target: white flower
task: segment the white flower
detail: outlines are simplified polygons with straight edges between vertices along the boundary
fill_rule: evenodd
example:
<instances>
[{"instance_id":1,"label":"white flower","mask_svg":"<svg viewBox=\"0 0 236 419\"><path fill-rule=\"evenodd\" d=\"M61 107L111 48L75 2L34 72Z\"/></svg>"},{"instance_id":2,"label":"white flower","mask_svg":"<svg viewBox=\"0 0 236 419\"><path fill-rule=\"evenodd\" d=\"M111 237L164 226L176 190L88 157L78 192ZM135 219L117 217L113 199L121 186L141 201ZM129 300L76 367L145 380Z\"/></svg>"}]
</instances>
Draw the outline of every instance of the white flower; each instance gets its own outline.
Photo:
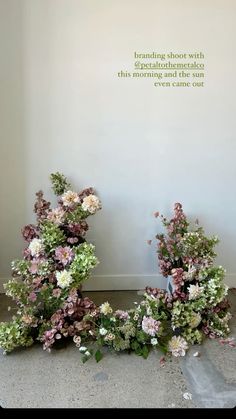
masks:
<instances>
[{"instance_id":1,"label":"white flower","mask_svg":"<svg viewBox=\"0 0 236 419\"><path fill-rule=\"evenodd\" d=\"M157 345L158 344L158 340L156 338L152 338L151 341L152 346L153 345Z\"/></svg>"},{"instance_id":2,"label":"white flower","mask_svg":"<svg viewBox=\"0 0 236 419\"><path fill-rule=\"evenodd\" d=\"M100 312L105 315L111 314L113 311L109 303L107 302L103 303L100 307Z\"/></svg>"},{"instance_id":3,"label":"white flower","mask_svg":"<svg viewBox=\"0 0 236 419\"><path fill-rule=\"evenodd\" d=\"M107 329L103 328L100 328L99 331L100 335L105 336L107 333L108 332Z\"/></svg>"},{"instance_id":4,"label":"white flower","mask_svg":"<svg viewBox=\"0 0 236 419\"><path fill-rule=\"evenodd\" d=\"M57 225L60 225L63 221L63 220L65 213L61 208L56 208L50 211L47 217L51 222L52 222Z\"/></svg>"},{"instance_id":5,"label":"white flower","mask_svg":"<svg viewBox=\"0 0 236 419\"><path fill-rule=\"evenodd\" d=\"M90 356L92 354L88 351L86 351L85 354L86 356Z\"/></svg>"},{"instance_id":6,"label":"white flower","mask_svg":"<svg viewBox=\"0 0 236 419\"><path fill-rule=\"evenodd\" d=\"M194 313L192 316L190 321L189 324L191 328L196 328L200 323L202 319L200 314L198 313Z\"/></svg>"},{"instance_id":7,"label":"white flower","mask_svg":"<svg viewBox=\"0 0 236 419\"><path fill-rule=\"evenodd\" d=\"M97 210L101 209L101 202L100 202L98 197L94 195L90 194L92 195L86 196L83 200L82 207L84 211L88 211L90 214L94 214Z\"/></svg>"},{"instance_id":8,"label":"white flower","mask_svg":"<svg viewBox=\"0 0 236 419\"><path fill-rule=\"evenodd\" d=\"M73 280L73 279L69 271L65 270L61 271L57 271L56 274L57 283L60 288L65 288L69 286Z\"/></svg>"},{"instance_id":9,"label":"white flower","mask_svg":"<svg viewBox=\"0 0 236 419\"><path fill-rule=\"evenodd\" d=\"M80 347L81 341L81 337L76 335L73 337L73 341L75 342L76 346L76 347Z\"/></svg>"},{"instance_id":10,"label":"white flower","mask_svg":"<svg viewBox=\"0 0 236 419\"><path fill-rule=\"evenodd\" d=\"M79 349L80 352L86 352L87 351L87 347L81 346Z\"/></svg>"},{"instance_id":11,"label":"white flower","mask_svg":"<svg viewBox=\"0 0 236 419\"><path fill-rule=\"evenodd\" d=\"M191 285L188 287L189 295L189 300L194 300L200 297L204 290L204 287L199 287L199 285L197 284L195 285Z\"/></svg>"},{"instance_id":12,"label":"white flower","mask_svg":"<svg viewBox=\"0 0 236 419\"><path fill-rule=\"evenodd\" d=\"M43 244L41 240L36 238L34 238L31 242L29 246L29 249L32 256L39 256L41 251L42 251L44 247L43 248Z\"/></svg>"},{"instance_id":13,"label":"white flower","mask_svg":"<svg viewBox=\"0 0 236 419\"><path fill-rule=\"evenodd\" d=\"M81 202L80 201L80 199L77 193L69 190L63 194L61 198L64 206L70 207L75 205L74 204Z\"/></svg>"},{"instance_id":14,"label":"white flower","mask_svg":"<svg viewBox=\"0 0 236 419\"><path fill-rule=\"evenodd\" d=\"M188 345L185 339L184 339L180 336L173 336L168 345L169 350L172 354L172 355L176 357L181 356L185 356L185 352L188 348Z\"/></svg>"},{"instance_id":15,"label":"white flower","mask_svg":"<svg viewBox=\"0 0 236 419\"><path fill-rule=\"evenodd\" d=\"M153 314L153 313L150 307L147 307L147 315L150 316Z\"/></svg>"}]
</instances>

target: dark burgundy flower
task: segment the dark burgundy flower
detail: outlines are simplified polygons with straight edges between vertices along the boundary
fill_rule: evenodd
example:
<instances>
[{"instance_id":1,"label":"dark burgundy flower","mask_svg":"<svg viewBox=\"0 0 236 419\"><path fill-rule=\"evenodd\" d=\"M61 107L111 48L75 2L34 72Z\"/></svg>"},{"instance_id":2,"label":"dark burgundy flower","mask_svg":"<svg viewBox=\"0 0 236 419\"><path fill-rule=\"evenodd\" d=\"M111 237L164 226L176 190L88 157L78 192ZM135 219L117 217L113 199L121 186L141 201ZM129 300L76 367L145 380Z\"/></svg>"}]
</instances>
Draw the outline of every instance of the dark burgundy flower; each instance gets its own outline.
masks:
<instances>
[{"instance_id":1,"label":"dark burgundy flower","mask_svg":"<svg viewBox=\"0 0 236 419\"><path fill-rule=\"evenodd\" d=\"M35 225L31 224L27 225L22 229L22 235L24 239L28 242L30 242L32 239L40 237L38 235L37 227Z\"/></svg>"},{"instance_id":2,"label":"dark burgundy flower","mask_svg":"<svg viewBox=\"0 0 236 419\"><path fill-rule=\"evenodd\" d=\"M84 189L83 191L79 193L79 197L82 202L83 200L86 196L93 195L95 192L93 188L91 187Z\"/></svg>"},{"instance_id":3,"label":"dark burgundy flower","mask_svg":"<svg viewBox=\"0 0 236 419\"><path fill-rule=\"evenodd\" d=\"M36 213L37 217L38 220L42 220L47 218L49 207L50 209L50 202L46 201L43 197L43 193L41 190L35 194L37 198L34 207L34 212Z\"/></svg>"}]
</instances>

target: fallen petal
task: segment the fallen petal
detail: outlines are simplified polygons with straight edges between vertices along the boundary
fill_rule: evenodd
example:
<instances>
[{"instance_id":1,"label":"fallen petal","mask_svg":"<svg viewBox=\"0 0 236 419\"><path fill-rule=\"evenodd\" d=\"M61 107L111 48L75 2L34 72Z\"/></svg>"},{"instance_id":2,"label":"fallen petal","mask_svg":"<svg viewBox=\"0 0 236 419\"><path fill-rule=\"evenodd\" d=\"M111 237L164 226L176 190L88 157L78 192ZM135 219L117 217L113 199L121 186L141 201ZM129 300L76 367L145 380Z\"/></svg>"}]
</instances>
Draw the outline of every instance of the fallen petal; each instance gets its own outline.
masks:
<instances>
[{"instance_id":1,"label":"fallen petal","mask_svg":"<svg viewBox=\"0 0 236 419\"><path fill-rule=\"evenodd\" d=\"M186 400L192 400L192 394L187 392L183 394L183 398Z\"/></svg>"}]
</instances>

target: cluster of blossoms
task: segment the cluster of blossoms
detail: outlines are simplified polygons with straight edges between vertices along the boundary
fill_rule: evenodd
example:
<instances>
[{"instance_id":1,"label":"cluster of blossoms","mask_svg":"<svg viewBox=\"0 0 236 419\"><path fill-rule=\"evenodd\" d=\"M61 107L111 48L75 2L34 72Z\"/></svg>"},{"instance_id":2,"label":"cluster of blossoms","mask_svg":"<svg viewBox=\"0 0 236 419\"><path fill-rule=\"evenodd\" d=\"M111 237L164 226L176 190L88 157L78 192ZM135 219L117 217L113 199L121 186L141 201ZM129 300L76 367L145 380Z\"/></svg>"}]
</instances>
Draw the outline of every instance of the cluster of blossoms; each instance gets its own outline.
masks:
<instances>
[{"instance_id":1,"label":"cluster of blossoms","mask_svg":"<svg viewBox=\"0 0 236 419\"><path fill-rule=\"evenodd\" d=\"M6 353L18 346L28 346L36 339L44 342L44 349L50 348L54 342L62 337L71 336L76 336L78 325L90 309L94 311L95 307L89 300L80 298L81 285L89 276L92 269L97 265L98 261L94 253L94 246L86 242L85 237L88 227L86 220L88 216L94 214L101 208L101 204L93 189L88 188L79 193L72 191L70 185L64 175L57 173L51 175L52 187L54 192L58 197L58 203L56 208L51 208L51 204L44 199L42 190L36 193L36 201L34 207L37 219L37 225L29 224L23 228L22 233L27 245L23 253L23 259L12 262L12 280L5 284L6 294L14 299L17 304L17 313L9 323L0 323L0 345Z\"/></svg>"},{"instance_id":2,"label":"cluster of blossoms","mask_svg":"<svg viewBox=\"0 0 236 419\"><path fill-rule=\"evenodd\" d=\"M170 221L161 215L160 217L167 234L158 234L156 237L158 241L158 257L160 270L165 277L169 277L172 285L172 306L170 310L171 326L174 334L176 334L175 345L177 344L177 334L178 340L183 339L188 343L201 343L205 334L211 338L222 337L229 333L229 328L228 323L231 317L228 311L229 305L226 297L228 288L224 283L225 270L220 266L216 267L212 264L216 255L214 248L218 241L216 236L206 238L203 228L199 227L197 220L194 230L190 230L190 225L183 211L181 204L176 203L174 207L174 216ZM158 212L155 216L159 216Z\"/></svg>"}]
</instances>

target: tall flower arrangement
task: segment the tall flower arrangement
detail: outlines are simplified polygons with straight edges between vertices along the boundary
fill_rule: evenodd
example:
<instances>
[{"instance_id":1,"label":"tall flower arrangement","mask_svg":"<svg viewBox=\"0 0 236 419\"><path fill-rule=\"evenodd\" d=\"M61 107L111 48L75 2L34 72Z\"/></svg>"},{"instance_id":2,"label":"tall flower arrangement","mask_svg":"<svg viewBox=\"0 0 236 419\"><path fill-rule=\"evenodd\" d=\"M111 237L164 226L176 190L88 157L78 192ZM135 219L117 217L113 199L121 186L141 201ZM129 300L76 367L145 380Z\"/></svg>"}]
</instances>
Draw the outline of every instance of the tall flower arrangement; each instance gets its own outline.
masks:
<instances>
[{"instance_id":1,"label":"tall flower arrangement","mask_svg":"<svg viewBox=\"0 0 236 419\"><path fill-rule=\"evenodd\" d=\"M78 330L87 329L88 325L79 323L87 313L94 309L95 305L87 298L82 298L80 291L81 285L89 276L92 269L97 265L98 261L94 253L95 249L93 245L86 242L85 238L88 228L87 217L94 214L101 208L101 204L93 189L88 188L79 193L73 191L65 176L57 172L51 175L52 188L58 198L57 207L51 208L51 203L45 200L42 191L36 192L36 201L34 207L37 221L35 225L29 224L23 228L22 233L27 245L23 253L23 259L12 261L12 273L13 277L5 286L6 294L14 299L17 304L17 313L10 322L0 324L0 345L6 353L18 346L30 346L36 339L43 342L45 349L49 349L55 341L63 338L76 336Z\"/></svg>"},{"instance_id":2,"label":"tall flower arrangement","mask_svg":"<svg viewBox=\"0 0 236 419\"><path fill-rule=\"evenodd\" d=\"M205 234L203 228L198 226L198 220L192 229L180 203L174 205L174 216L169 220L162 215L156 214L160 218L165 229L165 233L157 234L157 251L160 270L165 277L171 276L174 288L169 301L171 305L170 311L172 328L174 335L170 344L170 351L178 344L178 340L183 339L188 343L201 343L204 335L211 337L209 338L221 337L229 332L228 320L232 317L228 311L229 305L227 298L226 299L228 288L224 283L225 270L220 266L214 266L214 260L216 254L214 249L219 240L216 236L208 237Z\"/></svg>"}]
</instances>

